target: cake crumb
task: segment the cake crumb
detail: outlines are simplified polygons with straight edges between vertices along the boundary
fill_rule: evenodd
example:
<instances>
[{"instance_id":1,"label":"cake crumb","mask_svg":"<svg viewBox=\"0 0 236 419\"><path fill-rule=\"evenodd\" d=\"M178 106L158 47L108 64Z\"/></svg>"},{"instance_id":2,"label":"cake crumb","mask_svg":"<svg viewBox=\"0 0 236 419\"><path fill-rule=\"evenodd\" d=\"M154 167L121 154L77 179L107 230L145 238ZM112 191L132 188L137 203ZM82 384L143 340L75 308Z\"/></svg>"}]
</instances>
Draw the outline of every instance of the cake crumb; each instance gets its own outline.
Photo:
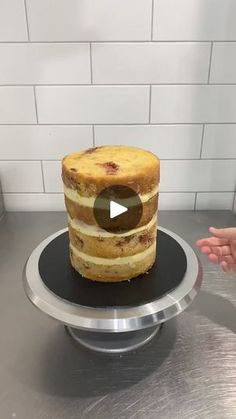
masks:
<instances>
[{"instance_id":1,"label":"cake crumb","mask_svg":"<svg viewBox=\"0 0 236 419\"><path fill-rule=\"evenodd\" d=\"M98 149L102 147L93 147L91 148L90 148L84 151L86 152L83 153L87 154L92 154L93 153Z\"/></svg>"},{"instance_id":2,"label":"cake crumb","mask_svg":"<svg viewBox=\"0 0 236 419\"><path fill-rule=\"evenodd\" d=\"M75 239L76 245L78 245L79 248L82 249L84 245L84 242L81 238L76 235Z\"/></svg>"}]
</instances>

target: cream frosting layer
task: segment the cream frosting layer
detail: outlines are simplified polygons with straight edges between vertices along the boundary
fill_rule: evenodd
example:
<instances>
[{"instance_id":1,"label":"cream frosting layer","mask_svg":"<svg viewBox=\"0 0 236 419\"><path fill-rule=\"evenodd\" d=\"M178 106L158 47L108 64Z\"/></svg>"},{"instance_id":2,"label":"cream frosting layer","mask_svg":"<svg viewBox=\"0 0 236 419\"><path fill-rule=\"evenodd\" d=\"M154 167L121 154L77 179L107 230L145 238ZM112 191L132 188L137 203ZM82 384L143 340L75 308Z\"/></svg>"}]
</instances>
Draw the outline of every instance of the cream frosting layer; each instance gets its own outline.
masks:
<instances>
[{"instance_id":1,"label":"cream frosting layer","mask_svg":"<svg viewBox=\"0 0 236 419\"><path fill-rule=\"evenodd\" d=\"M83 206L93 208L95 202L96 196L86 197L80 195L76 190L69 188L64 185L64 193L67 198ZM159 192L159 185L157 185L151 192L144 194L140 194L139 196L142 203L144 203L148 201L153 197ZM133 199L131 198L132 199L127 199L119 200L120 203L125 206L132 206ZM101 201L101 209L102 207L102 199Z\"/></svg>"},{"instance_id":2,"label":"cream frosting layer","mask_svg":"<svg viewBox=\"0 0 236 419\"><path fill-rule=\"evenodd\" d=\"M89 225L85 223L82 221L75 219L71 219L69 215L68 216L68 222L71 226L72 228L85 235L95 237L104 237L108 238L117 237L124 237L139 233L147 229L150 229L157 221L157 214L155 214L152 219L149 223L141 227L135 228L137 229L132 229L127 232L114 234L106 231L99 227L100 226L93 225Z\"/></svg>"},{"instance_id":3,"label":"cream frosting layer","mask_svg":"<svg viewBox=\"0 0 236 419\"><path fill-rule=\"evenodd\" d=\"M115 258L104 258L88 255L78 250L71 244L70 245L71 250L72 250L75 255L76 256L82 259L87 262L90 262L97 265L105 265L110 266L119 265L132 264L142 260L153 253L156 247L156 243L152 244L149 248L144 251L134 255L130 256L121 257Z\"/></svg>"}]
</instances>

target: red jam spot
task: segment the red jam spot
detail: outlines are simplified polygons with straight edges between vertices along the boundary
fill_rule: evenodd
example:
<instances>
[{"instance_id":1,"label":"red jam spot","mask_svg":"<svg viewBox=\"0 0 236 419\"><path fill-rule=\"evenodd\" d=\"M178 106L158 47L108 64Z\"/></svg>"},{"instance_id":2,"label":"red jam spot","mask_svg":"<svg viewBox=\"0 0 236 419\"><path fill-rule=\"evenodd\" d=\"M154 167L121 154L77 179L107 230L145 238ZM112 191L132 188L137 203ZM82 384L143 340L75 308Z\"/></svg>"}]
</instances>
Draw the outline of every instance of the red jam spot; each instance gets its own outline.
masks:
<instances>
[{"instance_id":1,"label":"red jam spot","mask_svg":"<svg viewBox=\"0 0 236 419\"><path fill-rule=\"evenodd\" d=\"M140 243L145 245L149 244L153 241L152 236L149 235L151 234L142 234L144 235L140 235L139 238L138 237Z\"/></svg>"},{"instance_id":2,"label":"red jam spot","mask_svg":"<svg viewBox=\"0 0 236 419\"><path fill-rule=\"evenodd\" d=\"M109 175L113 175L116 174L119 169L119 165L114 162L110 161L110 162L101 163L97 163L98 166L102 167L107 171L105 172Z\"/></svg>"}]
</instances>

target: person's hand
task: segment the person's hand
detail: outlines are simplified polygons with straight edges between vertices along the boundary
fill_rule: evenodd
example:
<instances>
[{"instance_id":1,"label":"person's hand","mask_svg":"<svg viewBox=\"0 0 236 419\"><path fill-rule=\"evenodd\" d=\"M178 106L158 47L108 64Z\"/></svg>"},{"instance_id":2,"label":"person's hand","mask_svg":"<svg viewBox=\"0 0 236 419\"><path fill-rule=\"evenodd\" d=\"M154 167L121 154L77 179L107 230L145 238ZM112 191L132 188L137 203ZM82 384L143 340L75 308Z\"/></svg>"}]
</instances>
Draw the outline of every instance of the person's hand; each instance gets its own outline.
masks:
<instances>
[{"instance_id":1,"label":"person's hand","mask_svg":"<svg viewBox=\"0 0 236 419\"><path fill-rule=\"evenodd\" d=\"M207 255L210 261L220 265L224 272L229 273L236 273L236 227L230 228L219 229L212 227L208 229L212 236L212 237L201 239L196 242L196 244L199 248L203 254Z\"/></svg>"}]
</instances>

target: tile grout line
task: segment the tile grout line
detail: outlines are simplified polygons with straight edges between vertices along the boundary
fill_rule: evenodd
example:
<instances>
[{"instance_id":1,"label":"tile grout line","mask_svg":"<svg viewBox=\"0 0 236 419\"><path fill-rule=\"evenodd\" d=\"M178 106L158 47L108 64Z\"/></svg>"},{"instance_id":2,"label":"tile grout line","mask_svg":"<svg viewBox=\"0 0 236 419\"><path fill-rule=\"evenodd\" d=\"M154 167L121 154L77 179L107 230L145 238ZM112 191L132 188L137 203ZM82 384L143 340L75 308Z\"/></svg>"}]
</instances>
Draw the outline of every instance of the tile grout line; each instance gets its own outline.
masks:
<instances>
[{"instance_id":1,"label":"tile grout line","mask_svg":"<svg viewBox=\"0 0 236 419\"><path fill-rule=\"evenodd\" d=\"M41 84L35 83L36 84L30 83L26 84L24 83L12 84L6 83L8 84L0 84L0 88L11 87L30 87L34 86L41 87L91 87L115 87L113 88L120 87L146 87L150 86L150 82L148 83L93 83L91 86L91 83L71 83L49 84L45 83ZM207 85L214 86L236 86L236 82L227 82L223 83L221 82L217 83L199 82L191 82L193 83L188 82L182 83L179 82L167 83L168 82L160 83L155 82L151 84L154 86L164 86L162 87L169 86L177 87L194 86L209 86Z\"/></svg>"},{"instance_id":2,"label":"tile grout line","mask_svg":"<svg viewBox=\"0 0 236 419\"><path fill-rule=\"evenodd\" d=\"M150 43L150 39L140 39L132 40L134 39L126 40L122 39L108 40L104 40L89 39L85 40L62 40L64 41L58 40L32 40L31 43L36 44L78 44L99 43L97 44L127 43L133 44L134 43ZM234 40L214 40L210 39L206 40L196 39L191 40L183 39L168 39L170 40L162 39L156 39L151 41L154 43L201 43L207 43L211 44L211 42L218 43L236 43L236 39ZM0 41L0 45L3 44L21 44L28 43L28 41L20 40L22 41L15 40L13 41Z\"/></svg>"},{"instance_id":3,"label":"tile grout line","mask_svg":"<svg viewBox=\"0 0 236 419\"><path fill-rule=\"evenodd\" d=\"M92 126L92 133L93 147L95 147L95 128L93 124Z\"/></svg>"},{"instance_id":4,"label":"tile grout line","mask_svg":"<svg viewBox=\"0 0 236 419\"><path fill-rule=\"evenodd\" d=\"M205 159L197 158L190 158L186 157L188 158L160 158L161 161L173 162L174 161L184 162L189 161L212 161L210 162L219 161L223 162L226 161L236 161L236 158L203 158ZM10 158L4 159L0 158L0 162L11 162L15 161L22 162L22 161L27 162L37 162L42 160L37 158L33 159L27 159L23 158L19 159L8 159ZM60 158L56 159L52 159L42 158L43 161L60 161Z\"/></svg>"},{"instance_id":5,"label":"tile grout line","mask_svg":"<svg viewBox=\"0 0 236 419\"><path fill-rule=\"evenodd\" d=\"M89 45L90 57L90 77L91 83L93 86L93 73L92 58L92 44L90 41Z\"/></svg>"},{"instance_id":6,"label":"tile grout line","mask_svg":"<svg viewBox=\"0 0 236 419\"><path fill-rule=\"evenodd\" d=\"M42 177L43 189L43 193L45 193L46 192L45 185L44 173L43 168L43 162L44 161L40 160L41 170Z\"/></svg>"},{"instance_id":7,"label":"tile grout line","mask_svg":"<svg viewBox=\"0 0 236 419\"><path fill-rule=\"evenodd\" d=\"M158 193L163 194L193 194L195 195L200 193L201 194L210 194L219 193L223 194L228 193L234 194L234 191L203 191L201 190L197 192L191 191L161 191ZM45 192L8 192L4 191L3 194L42 194ZM46 194L63 194L63 191L54 192L52 191L45 191Z\"/></svg>"},{"instance_id":8,"label":"tile grout line","mask_svg":"<svg viewBox=\"0 0 236 419\"><path fill-rule=\"evenodd\" d=\"M90 61L90 75L91 85L93 85L93 73L92 56L92 42L89 43ZM93 148L95 145L95 139L94 124L92 124L92 136Z\"/></svg>"},{"instance_id":9,"label":"tile grout line","mask_svg":"<svg viewBox=\"0 0 236 419\"><path fill-rule=\"evenodd\" d=\"M194 211L196 211L197 201L197 192L195 193L194 206Z\"/></svg>"},{"instance_id":10,"label":"tile grout line","mask_svg":"<svg viewBox=\"0 0 236 419\"><path fill-rule=\"evenodd\" d=\"M38 110L37 105L36 90L34 85L33 87L34 97L35 108L36 118L36 122L38 126Z\"/></svg>"},{"instance_id":11,"label":"tile grout line","mask_svg":"<svg viewBox=\"0 0 236 419\"><path fill-rule=\"evenodd\" d=\"M25 15L26 21L27 33L28 41L30 41L29 25L28 19L27 4L27 0L24 0Z\"/></svg>"},{"instance_id":12,"label":"tile grout line","mask_svg":"<svg viewBox=\"0 0 236 419\"><path fill-rule=\"evenodd\" d=\"M154 18L154 0L152 0L151 16L151 41L153 41L153 34Z\"/></svg>"},{"instance_id":13,"label":"tile grout line","mask_svg":"<svg viewBox=\"0 0 236 419\"><path fill-rule=\"evenodd\" d=\"M202 122L158 122L154 121L150 124L147 122L127 122L96 122L95 125L98 126L111 127L109 126L115 127L138 126L143 126L147 127L152 126L152 127L165 126L173 127L178 126L197 126L201 125L201 127L204 123L207 125L236 125L236 122L206 122L208 123ZM0 123L0 126L6 126L4 127L15 126L37 126L35 125L44 126L66 126L83 127L92 126L94 122L87 123L83 122L79 123L77 122L65 123L61 123L57 122L47 123L41 122L37 124L34 122L29 123L21 122L14 122L10 123L9 122L5 123Z\"/></svg>"},{"instance_id":14,"label":"tile grout line","mask_svg":"<svg viewBox=\"0 0 236 419\"><path fill-rule=\"evenodd\" d=\"M210 56L209 61L209 65L208 74L207 83L210 84L211 67L212 63L213 47L213 42L211 42Z\"/></svg>"},{"instance_id":15,"label":"tile grout line","mask_svg":"<svg viewBox=\"0 0 236 419\"><path fill-rule=\"evenodd\" d=\"M200 154L199 158L200 157L201 160L202 158L203 144L204 141L205 127L206 124L204 122L202 129L202 134L201 143Z\"/></svg>"},{"instance_id":16,"label":"tile grout line","mask_svg":"<svg viewBox=\"0 0 236 419\"><path fill-rule=\"evenodd\" d=\"M152 99L152 85L150 85L149 94L149 115L148 120L149 118L149 124L151 124L151 115Z\"/></svg>"}]
</instances>

